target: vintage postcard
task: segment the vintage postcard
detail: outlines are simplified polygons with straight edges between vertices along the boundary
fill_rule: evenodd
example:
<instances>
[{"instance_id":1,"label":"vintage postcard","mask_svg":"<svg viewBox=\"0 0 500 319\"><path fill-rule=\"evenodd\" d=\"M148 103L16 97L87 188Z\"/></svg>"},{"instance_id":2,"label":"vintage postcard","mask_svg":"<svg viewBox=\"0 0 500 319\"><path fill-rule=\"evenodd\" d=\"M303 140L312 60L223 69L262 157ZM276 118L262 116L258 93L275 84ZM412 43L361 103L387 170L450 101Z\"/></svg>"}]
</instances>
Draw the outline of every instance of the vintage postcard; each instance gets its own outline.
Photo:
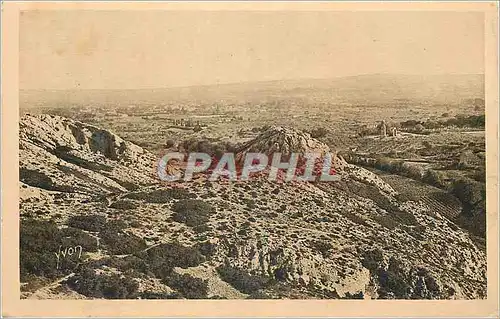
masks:
<instances>
[{"instance_id":1,"label":"vintage postcard","mask_svg":"<svg viewBox=\"0 0 500 319\"><path fill-rule=\"evenodd\" d=\"M166 317L381 317L394 316L497 317L498 307L498 3L473 1L456 3L324 2L2 2L2 314L6 316Z\"/></svg>"}]
</instances>

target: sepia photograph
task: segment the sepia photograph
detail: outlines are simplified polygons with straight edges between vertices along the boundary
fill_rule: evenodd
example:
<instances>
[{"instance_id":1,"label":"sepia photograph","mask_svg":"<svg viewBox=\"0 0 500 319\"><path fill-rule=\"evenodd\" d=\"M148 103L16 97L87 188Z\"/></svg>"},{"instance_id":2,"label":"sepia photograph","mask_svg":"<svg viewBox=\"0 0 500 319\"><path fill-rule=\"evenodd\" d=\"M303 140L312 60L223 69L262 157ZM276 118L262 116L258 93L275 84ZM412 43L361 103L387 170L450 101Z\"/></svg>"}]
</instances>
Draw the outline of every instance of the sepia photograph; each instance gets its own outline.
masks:
<instances>
[{"instance_id":1,"label":"sepia photograph","mask_svg":"<svg viewBox=\"0 0 500 319\"><path fill-rule=\"evenodd\" d=\"M173 299L246 300L488 300L492 291L498 298L497 265L489 267L490 252L497 256L498 226L497 195L490 183L497 187L497 136L488 137L488 125L498 135L498 118L487 118L487 108L499 109L488 98L488 71L498 77L496 65L488 70L486 48L492 25L486 17L487 4L476 10L362 10L323 10L304 4L290 11L285 3L253 10L206 3L202 9L159 9L129 10L68 7L58 10L25 6L18 11L18 108L11 111L17 124L18 167L9 167L15 183L19 244L16 254L19 298L23 300L169 300Z\"/></svg>"}]
</instances>

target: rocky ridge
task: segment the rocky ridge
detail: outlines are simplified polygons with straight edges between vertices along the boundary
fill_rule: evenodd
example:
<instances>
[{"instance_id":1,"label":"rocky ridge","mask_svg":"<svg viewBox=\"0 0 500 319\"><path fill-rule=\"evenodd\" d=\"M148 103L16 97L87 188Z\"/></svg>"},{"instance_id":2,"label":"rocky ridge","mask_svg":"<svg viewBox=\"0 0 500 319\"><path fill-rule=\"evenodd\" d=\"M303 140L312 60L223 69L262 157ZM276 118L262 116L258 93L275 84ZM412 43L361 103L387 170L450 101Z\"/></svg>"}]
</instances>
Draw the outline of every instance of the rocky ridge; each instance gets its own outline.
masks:
<instances>
[{"instance_id":1,"label":"rocky ridge","mask_svg":"<svg viewBox=\"0 0 500 319\"><path fill-rule=\"evenodd\" d=\"M329 147L325 144L315 139L311 138L310 134L292 128L277 126L273 126L262 132L257 138L256 138L246 143L240 148L239 152L260 152L268 155L279 152L283 154L298 153L325 153L330 151Z\"/></svg>"}]
</instances>

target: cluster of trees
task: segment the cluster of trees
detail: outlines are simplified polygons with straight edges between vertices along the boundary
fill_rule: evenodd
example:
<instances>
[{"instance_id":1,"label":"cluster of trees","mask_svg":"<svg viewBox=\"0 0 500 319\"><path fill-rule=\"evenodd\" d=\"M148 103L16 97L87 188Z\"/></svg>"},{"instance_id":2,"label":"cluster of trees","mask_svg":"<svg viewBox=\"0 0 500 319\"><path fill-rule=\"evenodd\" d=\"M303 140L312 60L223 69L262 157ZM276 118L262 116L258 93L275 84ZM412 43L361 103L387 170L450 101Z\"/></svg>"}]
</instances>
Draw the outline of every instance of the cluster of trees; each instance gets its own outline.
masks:
<instances>
[{"instance_id":1,"label":"cluster of trees","mask_svg":"<svg viewBox=\"0 0 500 319\"><path fill-rule=\"evenodd\" d=\"M468 116L462 115L458 115L454 117L441 120L431 120L429 119L425 121L409 120L398 123L387 123L387 133L394 127L400 130L407 131L405 132L422 133L426 130L429 130L450 127L469 128L475 128L477 129L485 127L485 114L482 115L472 115ZM365 125L359 131L357 135L361 137L380 134L380 130L376 127L369 127Z\"/></svg>"},{"instance_id":2,"label":"cluster of trees","mask_svg":"<svg viewBox=\"0 0 500 319\"><path fill-rule=\"evenodd\" d=\"M321 127L317 128L315 128L310 131L309 132L312 138L321 138L326 136L329 132L329 130L325 128Z\"/></svg>"},{"instance_id":3,"label":"cluster of trees","mask_svg":"<svg viewBox=\"0 0 500 319\"><path fill-rule=\"evenodd\" d=\"M432 120L422 121L410 120L401 122L401 129L421 131L424 129L434 129L447 127L451 126L465 128L463 127L474 128L485 128L485 114L482 115L474 115L468 116L462 115L458 115L452 118L449 118L445 120L437 120L439 121Z\"/></svg>"},{"instance_id":4,"label":"cluster of trees","mask_svg":"<svg viewBox=\"0 0 500 319\"><path fill-rule=\"evenodd\" d=\"M220 277L226 282L239 291L247 294L251 294L255 293L269 285L272 281L270 277L263 276L259 275L253 275L245 271L232 266L228 264L218 266L217 271Z\"/></svg>"},{"instance_id":5,"label":"cluster of trees","mask_svg":"<svg viewBox=\"0 0 500 319\"><path fill-rule=\"evenodd\" d=\"M463 178L453 182L450 186L449 191L461 201L463 208L461 215L459 216L459 220L462 224L465 227L475 234L482 237L486 237L486 185L484 182L480 182L467 178Z\"/></svg>"},{"instance_id":6,"label":"cluster of trees","mask_svg":"<svg viewBox=\"0 0 500 319\"><path fill-rule=\"evenodd\" d=\"M191 138L183 141L180 145L186 153L197 152L205 153L213 157L220 158L225 152L236 152L238 147L235 143L228 141L223 142L219 141L213 141L206 139L201 139Z\"/></svg>"}]
</instances>

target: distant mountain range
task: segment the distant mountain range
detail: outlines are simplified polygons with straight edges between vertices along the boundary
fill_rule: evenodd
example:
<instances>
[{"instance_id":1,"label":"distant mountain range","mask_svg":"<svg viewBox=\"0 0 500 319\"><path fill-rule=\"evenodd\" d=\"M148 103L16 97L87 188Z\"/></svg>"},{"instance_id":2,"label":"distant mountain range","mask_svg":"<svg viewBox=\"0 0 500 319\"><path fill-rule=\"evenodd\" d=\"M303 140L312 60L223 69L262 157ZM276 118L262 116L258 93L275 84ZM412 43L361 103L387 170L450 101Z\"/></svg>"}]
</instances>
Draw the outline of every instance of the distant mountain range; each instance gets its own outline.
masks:
<instances>
[{"instance_id":1,"label":"distant mountain range","mask_svg":"<svg viewBox=\"0 0 500 319\"><path fill-rule=\"evenodd\" d=\"M300 100L304 102L318 102L360 104L428 103L433 104L455 104L467 99L484 98L484 75L480 74L452 75L401 75L373 74L327 79L308 79L237 83L214 85L167 88L113 90L20 90L20 102L21 108L27 108L35 106L58 106L88 104L111 105L150 104L167 104L171 102L194 103L242 103L263 102L277 100Z\"/></svg>"}]
</instances>

